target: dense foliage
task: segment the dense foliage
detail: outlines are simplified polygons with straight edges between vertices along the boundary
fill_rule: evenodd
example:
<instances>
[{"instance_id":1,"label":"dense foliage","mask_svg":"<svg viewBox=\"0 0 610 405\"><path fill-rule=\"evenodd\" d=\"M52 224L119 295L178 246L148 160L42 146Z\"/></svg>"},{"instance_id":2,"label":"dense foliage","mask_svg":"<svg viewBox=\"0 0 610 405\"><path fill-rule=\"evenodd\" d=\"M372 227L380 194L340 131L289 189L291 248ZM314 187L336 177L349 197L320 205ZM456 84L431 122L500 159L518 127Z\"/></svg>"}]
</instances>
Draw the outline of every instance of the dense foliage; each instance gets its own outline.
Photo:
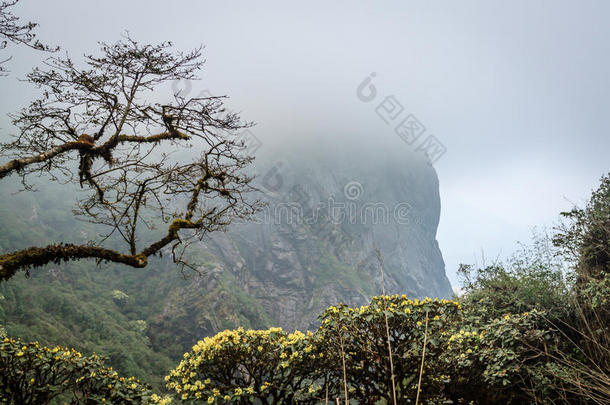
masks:
<instances>
[{"instance_id":1,"label":"dense foliage","mask_svg":"<svg viewBox=\"0 0 610 405\"><path fill-rule=\"evenodd\" d=\"M325 360L325 353L320 350L319 342L310 331L307 335L297 331L289 334L278 328L272 328L268 330L246 330L240 328L236 330L227 330L197 343L191 352L184 355L184 359L166 378L168 388L176 392L179 398L184 401L201 399L211 403L231 403L250 404L257 400L268 404L291 403L316 403L321 389L312 378L314 370L320 370Z\"/></svg>"},{"instance_id":2,"label":"dense foliage","mask_svg":"<svg viewBox=\"0 0 610 405\"><path fill-rule=\"evenodd\" d=\"M359 308L353 308L343 305L331 307L322 314L322 326L319 332L322 336L329 353L344 353L347 382L352 389L351 397L360 401L383 398L390 403L392 388L392 368L394 374L397 400L402 403L416 396L417 380L423 353L424 339L426 344L423 378L421 382L424 398L437 399L440 390L447 378L443 355L447 348L452 329L458 324L460 315L460 306L459 302L433 299L411 300L402 295L374 297L370 304ZM336 377L341 377L341 359L329 371ZM387 315L388 327L393 356L391 366L389 357L388 338L385 321Z\"/></svg>"},{"instance_id":3,"label":"dense foliage","mask_svg":"<svg viewBox=\"0 0 610 405\"><path fill-rule=\"evenodd\" d=\"M0 402L11 404L47 404L56 398L64 403L78 404L101 403L126 404L133 403L150 403L153 394L149 387L141 384L135 377L123 378L110 367L106 367L99 355L84 356L75 350L57 346L53 348L40 346L38 342L24 343L17 339L7 338L0 341Z\"/></svg>"}]
</instances>

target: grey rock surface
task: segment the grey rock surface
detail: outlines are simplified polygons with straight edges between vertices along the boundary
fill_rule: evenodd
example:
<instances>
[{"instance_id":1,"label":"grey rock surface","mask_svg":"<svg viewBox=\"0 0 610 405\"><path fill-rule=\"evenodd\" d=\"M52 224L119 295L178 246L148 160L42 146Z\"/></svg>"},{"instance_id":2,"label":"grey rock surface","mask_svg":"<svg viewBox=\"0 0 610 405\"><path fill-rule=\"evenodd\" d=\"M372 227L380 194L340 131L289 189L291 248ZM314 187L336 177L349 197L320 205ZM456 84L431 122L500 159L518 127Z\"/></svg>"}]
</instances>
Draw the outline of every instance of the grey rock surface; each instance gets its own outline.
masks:
<instances>
[{"instance_id":1,"label":"grey rock surface","mask_svg":"<svg viewBox=\"0 0 610 405\"><path fill-rule=\"evenodd\" d=\"M211 234L198 248L206 256L205 277L196 278L167 297L166 309L157 319L159 325L176 318L178 307L190 336L209 335L225 328L239 325L247 327L281 326L287 330L316 328L318 314L328 306L342 302L351 305L367 304L371 296L381 294L382 286L376 248L381 252L385 274L385 289L388 294L398 293L414 297L450 297L452 292L436 237L440 213L439 183L434 169L423 157L413 153L406 156L394 154L308 152L299 155L294 153L256 162L257 186L261 192L255 196L268 204L252 222L231 225L227 231Z\"/></svg>"}]
</instances>

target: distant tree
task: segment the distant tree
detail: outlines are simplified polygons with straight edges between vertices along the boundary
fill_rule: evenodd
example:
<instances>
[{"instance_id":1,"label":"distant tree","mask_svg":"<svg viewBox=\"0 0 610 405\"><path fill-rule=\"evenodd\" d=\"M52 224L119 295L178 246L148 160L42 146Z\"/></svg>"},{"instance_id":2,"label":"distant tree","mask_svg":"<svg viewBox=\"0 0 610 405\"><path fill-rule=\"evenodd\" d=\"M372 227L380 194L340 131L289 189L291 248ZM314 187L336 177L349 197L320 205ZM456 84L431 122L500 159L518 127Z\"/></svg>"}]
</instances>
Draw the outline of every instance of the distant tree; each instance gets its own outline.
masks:
<instances>
[{"instance_id":1,"label":"distant tree","mask_svg":"<svg viewBox=\"0 0 610 405\"><path fill-rule=\"evenodd\" d=\"M571 351L584 354L584 359L573 359L569 352L561 354L562 373L558 375L569 393L595 399L595 403L610 403L610 397L610 177L610 172L601 178L600 185L594 192L584 208L575 207L570 211L561 214L567 220L557 227L557 233L553 241L567 259L573 264L576 275L576 298L574 305L577 318L571 329L573 333Z\"/></svg>"},{"instance_id":2,"label":"distant tree","mask_svg":"<svg viewBox=\"0 0 610 405\"><path fill-rule=\"evenodd\" d=\"M37 40L34 30L38 24L31 22L23 24L19 21L19 17L15 16L11 11L11 7L15 6L20 0L14 0L12 1L3 1L0 5L0 50L6 49L9 43L25 45L34 49L49 51L59 49L50 47ZM5 75L7 72L6 68L1 65L12 59L9 57L4 59L0 58L0 75Z\"/></svg>"},{"instance_id":3,"label":"distant tree","mask_svg":"<svg viewBox=\"0 0 610 405\"><path fill-rule=\"evenodd\" d=\"M560 248L565 257L576 265L576 270L581 282L586 281L590 278L600 280L610 275L610 173L601 178L600 186L593 193L585 208L574 207L571 211L560 213L567 221L557 227L557 233L553 241L556 246Z\"/></svg>"},{"instance_id":4,"label":"distant tree","mask_svg":"<svg viewBox=\"0 0 610 405\"><path fill-rule=\"evenodd\" d=\"M26 178L34 174L46 176L59 184L74 183L85 191L86 197L79 199L75 213L77 217L108 229L97 240L81 245L63 243L25 249L0 255L0 279L9 279L19 270L54 262L83 259L114 262L139 268L147 266L149 257L160 254L163 248L171 246L174 261L183 264L184 249L193 239L226 226L235 218L246 218L257 209L259 203L246 201L245 194L251 190L251 178L242 171L254 159L245 153L244 143L239 140L239 130L250 125L241 121L237 114L225 112L222 97L187 98L177 92L168 103L150 102L151 98L161 98L165 85L176 80L192 80L202 66L201 47L187 53L169 51L172 44L167 42L156 45L141 45L127 35L115 44L100 43L101 56L86 55L83 68L67 57L50 57L42 68L35 68L27 77L27 81L41 89L42 96L10 118L19 131L10 142L0 144L0 178L13 174L20 175L26 190L32 190ZM161 223L166 223L166 231L150 241L151 230ZM115 237L125 246L122 251L109 248L116 245ZM190 148L190 154L177 153ZM195 150L200 155L192 159Z\"/></svg>"}]
</instances>

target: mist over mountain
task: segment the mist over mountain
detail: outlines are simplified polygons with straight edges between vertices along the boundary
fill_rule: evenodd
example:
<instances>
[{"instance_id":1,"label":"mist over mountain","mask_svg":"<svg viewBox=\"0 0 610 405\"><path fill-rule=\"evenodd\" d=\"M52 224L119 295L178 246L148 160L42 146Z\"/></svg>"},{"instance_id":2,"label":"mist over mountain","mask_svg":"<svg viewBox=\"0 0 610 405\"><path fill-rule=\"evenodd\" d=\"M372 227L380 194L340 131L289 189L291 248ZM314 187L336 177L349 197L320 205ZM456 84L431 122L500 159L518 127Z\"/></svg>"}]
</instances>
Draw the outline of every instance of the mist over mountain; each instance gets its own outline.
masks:
<instances>
[{"instance_id":1,"label":"mist over mountain","mask_svg":"<svg viewBox=\"0 0 610 405\"><path fill-rule=\"evenodd\" d=\"M186 329L184 338L209 335L246 318L254 325L277 325L289 330L317 328L316 316L323 308L343 302L352 305L364 305L372 295L382 294L382 285L376 247L380 250L384 266L386 292L404 294L410 297L451 297L452 291L445 274L443 260L435 237L440 213L438 182L434 170L422 155L389 153L384 157L365 154L363 150L349 148L338 151L311 149L299 154L285 150L280 158L265 157L256 162L258 197L267 204L252 222L232 225L227 232L212 233L196 248L205 253L205 275L194 278L186 285L171 292L165 301L163 312L154 318L157 330Z\"/></svg>"},{"instance_id":2,"label":"mist over mountain","mask_svg":"<svg viewBox=\"0 0 610 405\"><path fill-rule=\"evenodd\" d=\"M254 219L231 225L226 232L213 232L189 249L190 260L198 266L198 273L187 270L182 274L172 262L170 252L152 261L147 269L132 269L89 261L33 270L28 280L18 277L1 285L5 298L1 322L8 332L38 339L50 318L56 326L46 339L53 343L61 340L86 349L111 353L117 367L136 374L143 366L142 361L162 363L178 357L198 340L222 330L239 326L254 328L280 326L288 330L317 328L317 316L324 308L341 302L360 306L382 291L381 276L376 251L378 246L383 260L386 293L406 294L410 297L449 297L452 293L436 237L440 211L439 186L435 171L424 155L405 148L390 151L371 145L368 150L344 144L335 140L307 148L283 146L272 151L270 145L252 165L257 191L249 197L267 203ZM2 229L7 229L1 242L3 252L34 244L43 245L59 240L82 243L99 231L87 223L73 223L70 207L73 201L64 190L60 199L53 187L41 184L37 193L5 194L0 201ZM146 338L146 356L137 356L136 360L104 343L106 327L126 340ZM85 298L92 307L103 308L104 319L93 333L82 303ZM163 366L147 365L152 375L161 375ZM58 299L65 311L51 311ZM29 301L33 304L26 309L17 303ZM134 331L134 322L141 322L143 329ZM129 298L117 299L117 290ZM12 190L18 189L13 178Z\"/></svg>"}]
</instances>

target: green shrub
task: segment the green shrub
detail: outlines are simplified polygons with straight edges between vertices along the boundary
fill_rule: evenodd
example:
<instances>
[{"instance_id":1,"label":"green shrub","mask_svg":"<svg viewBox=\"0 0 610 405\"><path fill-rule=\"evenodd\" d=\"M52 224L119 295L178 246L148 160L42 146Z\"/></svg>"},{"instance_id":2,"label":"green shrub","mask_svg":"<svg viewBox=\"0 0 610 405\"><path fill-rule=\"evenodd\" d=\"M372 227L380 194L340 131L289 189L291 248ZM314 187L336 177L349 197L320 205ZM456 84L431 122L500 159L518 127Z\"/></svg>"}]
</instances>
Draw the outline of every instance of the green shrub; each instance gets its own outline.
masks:
<instances>
[{"instance_id":1,"label":"green shrub","mask_svg":"<svg viewBox=\"0 0 610 405\"><path fill-rule=\"evenodd\" d=\"M175 392L177 397L186 403L196 402L214 404L248 404L255 403L272 404L289 403L310 404L319 403L321 386L308 377L312 371L321 369L320 362L324 357L311 333L306 335L298 331L289 334L278 328L272 328L268 330L246 330L241 328L234 330L227 330L198 342L179 364L166 378L167 388Z\"/></svg>"},{"instance_id":2,"label":"green shrub","mask_svg":"<svg viewBox=\"0 0 610 405\"><path fill-rule=\"evenodd\" d=\"M441 361L452 329L459 319L461 306L457 302L437 299L411 300L404 296L389 296L374 297L370 304L359 308L352 308L342 305L336 307L332 306L322 314L321 339L329 353L341 354L345 357L347 383L351 391L348 396L359 401L369 401L384 400L391 403L393 398L391 377L393 368L395 378L396 398L399 403L410 403L407 401L415 399L424 344L426 339L426 351L421 388L422 396L426 401L441 401L444 383L450 379ZM342 362L340 358L331 370L336 379L342 380ZM390 344L392 349L392 366L391 368L385 320L387 314ZM335 394L340 397L345 395L340 391ZM340 386L340 382L333 385Z\"/></svg>"},{"instance_id":3,"label":"green shrub","mask_svg":"<svg viewBox=\"0 0 610 405\"><path fill-rule=\"evenodd\" d=\"M10 404L47 404L54 400L59 400L63 403L82 404L98 404L107 403L116 404L149 403L154 395L148 386L141 384L138 379L121 377L111 368L104 365L102 358L94 354L87 357L72 349L57 346L53 348L42 347L36 342L25 343L17 339L7 338L0 341L0 402Z\"/></svg>"},{"instance_id":4,"label":"green shrub","mask_svg":"<svg viewBox=\"0 0 610 405\"><path fill-rule=\"evenodd\" d=\"M558 336L555 330L549 328L545 313L534 310L520 314L507 314L500 318L494 319L485 324L475 325L465 322L462 328L450 337L446 355L448 360L452 365L450 373L453 377L450 390L453 396L482 403L524 404L536 399L540 402L550 402L554 386L546 369L548 364L552 362L552 354L556 352L559 342ZM468 319L466 309L464 319Z\"/></svg>"}]
</instances>

